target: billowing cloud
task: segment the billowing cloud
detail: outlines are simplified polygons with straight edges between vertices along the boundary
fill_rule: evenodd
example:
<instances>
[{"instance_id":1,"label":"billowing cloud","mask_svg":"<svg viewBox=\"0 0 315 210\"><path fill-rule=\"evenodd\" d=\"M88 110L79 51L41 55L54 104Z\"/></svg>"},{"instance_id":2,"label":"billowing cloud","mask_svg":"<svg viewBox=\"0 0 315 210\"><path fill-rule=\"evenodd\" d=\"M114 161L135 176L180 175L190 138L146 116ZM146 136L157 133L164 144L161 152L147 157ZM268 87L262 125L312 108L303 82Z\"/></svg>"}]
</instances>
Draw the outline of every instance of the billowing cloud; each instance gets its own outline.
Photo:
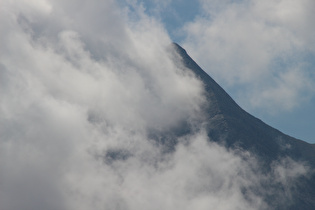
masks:
<instances>
[{"instance_id":1,"label":"billowing cloud","mask_svg":"<svg viewBox=\"0 0 315 210\"><path fill-rule=\"evenodd\" d=\"M314 64L311 58L315 53L315 31L311 20L315 19L313 11L315 7L314 1L308 0L298 1L294 0L272 1L227 1L201 0L203 11L194 21L186 25L184 30L187 34L184 46L205 69L222 84L231 89L236 88L240 91L234 94L239 96L238 100L248 108L263 107L273 111L288 110L298 106L299 102L306 100L314 96L314 76L313 72ZM245 105L247 101L252 103L249 105Z\"/></svg>"},{"instance_id":2,"label":"billowing cloud","mask_svg":"<svg viewBox=\"0 0 315 210\"><path fill-rule=\"evenodd\" d=\"M205 102L203 86L199 80L180 64L180 59L170 46L170 39L161 24L145 14L141 7L135 7L133 13L128 9L118 7L114 1L3 1L0 10L0 28L1 34L0 63L0 208L8 210L61 209L207 209L263 209L268 206L261 197L267 192L255 193L251 190L261 186L261 180L272 180L285 186L288 179L292 180L307 173L308 168L290 160L273 164L275 173L269 175L260 175L258 163L251 154L229 150L210 142L203 128L202 107ZM188 122L191 127L191 134L168 135L184 122ZM166 150L160 141L173 143L172 151Z\"/></svg>"}]
</instances>

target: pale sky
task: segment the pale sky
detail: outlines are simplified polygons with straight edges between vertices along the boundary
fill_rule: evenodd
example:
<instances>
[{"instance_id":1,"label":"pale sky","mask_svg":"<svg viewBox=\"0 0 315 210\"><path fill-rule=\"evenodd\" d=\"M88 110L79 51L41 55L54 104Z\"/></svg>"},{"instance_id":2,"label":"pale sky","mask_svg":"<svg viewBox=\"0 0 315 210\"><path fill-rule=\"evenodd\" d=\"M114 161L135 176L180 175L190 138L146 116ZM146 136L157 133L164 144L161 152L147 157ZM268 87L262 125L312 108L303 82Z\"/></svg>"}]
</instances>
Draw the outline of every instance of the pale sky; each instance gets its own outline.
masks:
<instances>
[{"instance_id":1,"label":"pale sky","mask_svg":"<svg viewBox=\"0 0 315 210\"><path fill-rule=\"evenodd\" d=\"M315 26L314 22L315 16L315 2L311 0L303 0L257 1L253 0L247 1L233 1L201 0L197 1L181 0L168 1L141 1L147 14L156 18L162 22L172 39L182 45L196 62L227 91L238 104L247 111L272 126L289 135L311 143L315 143Z\"/></svg>"}]
</instances>

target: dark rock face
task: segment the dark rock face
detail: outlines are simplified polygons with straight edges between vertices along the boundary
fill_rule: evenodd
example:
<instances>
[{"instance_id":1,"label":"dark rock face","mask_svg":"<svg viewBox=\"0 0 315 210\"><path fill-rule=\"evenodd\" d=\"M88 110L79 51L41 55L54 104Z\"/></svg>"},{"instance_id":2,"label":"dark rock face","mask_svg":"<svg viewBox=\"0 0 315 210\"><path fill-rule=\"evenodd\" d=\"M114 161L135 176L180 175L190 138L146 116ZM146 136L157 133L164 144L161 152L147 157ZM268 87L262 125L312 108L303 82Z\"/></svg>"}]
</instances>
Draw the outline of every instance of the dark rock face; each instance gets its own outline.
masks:
<instances>
[{"instance_id":1,"label":"dark rock face","mask_svg":"<svg viewBox=\"0 0 315 210\"><path fill-rule=\"evenodd\" d=\"M276 160L287 157L297 161L305 162L313 171L315 168L315 145L307 143L289 136L269 126L260 120L251 115L242 109L208 74L201 69L182 47L174 43L173 46L182 59L183 65L194 73L204 84L206 92L206 96L208 103L205 108L207 115L207 132L210 139L229 148L238 148L253 153L262 163L266 171L270 170L270 164ZM273 199L272 196L266 198L267 202L272 203L275 209L315 209L315 173L309 177L305 177L300 179L293 192L294 202L289 207L277 203L277 200Z\"/></svg>"}]
</instances>

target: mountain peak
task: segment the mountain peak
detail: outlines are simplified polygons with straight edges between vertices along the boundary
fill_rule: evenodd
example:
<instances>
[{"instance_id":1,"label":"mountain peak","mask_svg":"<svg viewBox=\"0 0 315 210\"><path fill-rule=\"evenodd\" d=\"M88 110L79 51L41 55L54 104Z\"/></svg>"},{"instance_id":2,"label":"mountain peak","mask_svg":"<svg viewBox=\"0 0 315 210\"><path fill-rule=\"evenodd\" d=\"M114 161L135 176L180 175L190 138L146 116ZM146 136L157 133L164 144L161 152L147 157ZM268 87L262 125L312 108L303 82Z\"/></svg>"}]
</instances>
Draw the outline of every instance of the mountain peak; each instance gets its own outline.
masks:
<instances>
[{"instance_id":1,"label":"mountain peak","mask_svg":"<svg viewBox=\"0 0 315 210\"><path fill-rule=\"evenodd\" d=\"M194 73L201 81L204 85L206 92L206 96L208 103L205 111L206 111L208 119L208 136L214 141L222 143L229 147L240 147L243 149L249 150L261 156L269 157L267 159L274 160L283 156L289 155L296 159L306 160L315 166L315 146L284 134L278 130L266 124L259 119L251 115L241 108L227 93L224 89L203 70L198 65L179 44L173 42L173 47L182 59L183 65ZM282 145L288 145L285 147Z\"/></svg>"},{"instance_id":2,"label":"mountain peak","mask_svg":"<svg viewBox=\"0 0 315 210\"><path fill-rule=\"evenodd\" d=\"M264 166L266 171L272 171L272 162L285 158L289 158L298 161L302 161L314 169L315 167L315 145L307 143L284 134L278 130L266 124L257 118L251 115L244 110L225 92L223 88L217 83L203 70L197 64L179 44L173 42L173 47L182 59L183 65L194 73L204 85L206 93L207 104L204 110L207 120L207 133L210 141L214 141L229 148L237 148L249 152L259 159ZM290 207L290 209L314 209L315 203L314 197L315 195L315 176L313 173L310 179L305 178L300 180L301 184L297 186L294 192L297 200L295 204ZM272 201L276 204L278 201ZM276 209L285 209L280 207ZM272 200L274 198L267 198Z\"/></svg>"}]
</instances>

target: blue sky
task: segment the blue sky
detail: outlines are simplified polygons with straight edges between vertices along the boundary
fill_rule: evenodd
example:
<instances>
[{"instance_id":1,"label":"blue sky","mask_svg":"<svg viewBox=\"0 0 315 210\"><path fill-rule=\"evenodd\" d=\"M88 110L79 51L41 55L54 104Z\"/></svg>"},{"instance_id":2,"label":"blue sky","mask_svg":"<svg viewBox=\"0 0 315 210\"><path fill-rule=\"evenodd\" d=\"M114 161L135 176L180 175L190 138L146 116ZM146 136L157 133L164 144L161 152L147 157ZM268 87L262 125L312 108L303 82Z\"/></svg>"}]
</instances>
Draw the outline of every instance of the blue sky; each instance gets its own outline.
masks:
<instances>
[{"instance_id":1,"label":"blue sky","mask_svg":"<svg viewBox=\"0 0 315 210\"><path fill-rule=\"evenodd\" d=\"M146 14L160 21L168 32L172 40L182 45L199 65L206 71L247 111L274 127L287 134L315 144L315 31L311 19L315 17L313 13L315 5L312 1L297 1L291 0L257 2L259 1L225 1L203 0L197 1L179 0L171 1L138 1L145 9Z\"/></svg>"},{"instance_id":2,"label":"blue sky","mask_svg":"<svg viewBox=\"0 0 315 210\"><path fill-rule=\"evenodd\" d=\"M18 14L17 21L21 30L27 31L40 40L57 39L58 33L66 28L78 32L85 45L90 47L91 52L96 59L108 54L107 48L124 47L121 40L127 40L129 35L127 31L135 25L145 24L138 28L141 38L148 36L152 32L161 34L161 39L155 37L155 41L161 43L168 39L177 42L185 48L194 60L230 94L245 110L274 127L294 137L310 142L315 143L315 29L313 21L315 17L315 2L311 0L267 0L263 1L253 0L198 0L194 1L186 0L110 0L104 3L95 3L77 2L83 5L84 9L72 1L65 1L64 3L35 0L30 2L24 1L17 7L14 2L6 1L6 8L15 7L14 11L8 14ZM100 43L94 43L92 39L97 39L107 45L96 50ZM92 34L103 34L93 38L88 38ZM108 9L107 5L114 5L114 9ZM95 12L95 7L99 7L99 12ZM2 23L3 27L12 23Z\"/></svg>"},{"instance_id":3,"label":"blue sky","mask_svg":"<svg viewBox=\"0 0 315 210\"><path fill-rule=\"evenodd\" d=\"M149 1L127 0L18 0L1 0L0 12L0 209L74 209L128 209L132 210L163 209L229 209L274 209L260 196L270 196L270 190L264 190L263 183L273 183L286 191L274 192L282 201L283 195L289 195L296 177L308 176L308 168L304 164L287 158L272 162L272 174L261 173L255 155L241 154L210 141L203 124L204 87L199 80L182 69L178 55L169 48L172 40L181 44L198 63L206 71L246 110L286 133L304 140L314 140L314 118L315 91L314 65L315 27L311 27L315 18L314 0L266 0L262 1L208 0L193 1L179 0L153 0ZM168 134L171 128L176 128L183 122L190 122L201 127L179 138ZM174 151L168 153L160 142L160 134L177 142ZM156 142L151 133L157 133ZM251 192L257 188L260 193Z\"/></svg>"}]
</instances>

